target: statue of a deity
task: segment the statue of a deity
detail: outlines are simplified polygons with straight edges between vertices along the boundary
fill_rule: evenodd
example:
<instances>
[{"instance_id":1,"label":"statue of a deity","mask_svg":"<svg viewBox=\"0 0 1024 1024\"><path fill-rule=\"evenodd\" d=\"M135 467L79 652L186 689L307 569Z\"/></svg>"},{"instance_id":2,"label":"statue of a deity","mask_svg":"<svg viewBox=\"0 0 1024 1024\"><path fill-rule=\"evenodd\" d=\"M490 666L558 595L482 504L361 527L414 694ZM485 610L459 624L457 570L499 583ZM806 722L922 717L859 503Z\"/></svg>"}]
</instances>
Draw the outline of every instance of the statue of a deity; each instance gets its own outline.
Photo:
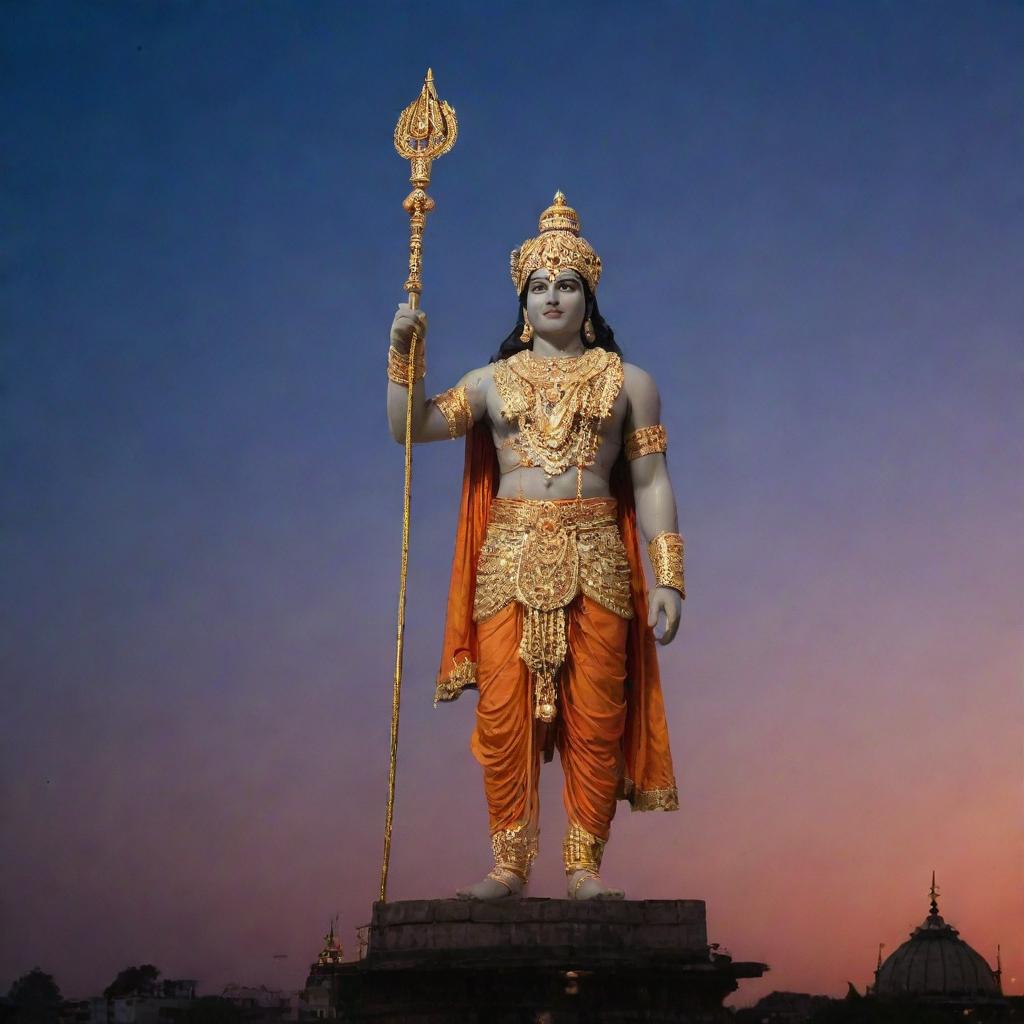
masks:
<instances>
[{"instance_id":1,"label":"statue of a deity","mask_svg":"<svg viewBox=\"0 0 1024 1024\"><path fill-rule=\"evenodd\" d=\"M436 701L451 701L471 686L480 693L471 748L482 768L495 866L482 881L458 891L466 899L499 899L522 895L538 848L538 785L541 759L560 753L568 824L563 849L569 899L623 898L623 891L608 887L598 873L618 799L627 799L634 810L676 810L678 804L655 648L676 636L684 592L682 541L665 460L666 438L655 381L644 371L626 362L595 300L602 260L580 233L579 218L560 192L540 217L540 233L511 253L511 273L519 300L517 324L488 364L465 375L454 388L426 399L423 345L417 346L416 367L409 368L410 335L426 336L426 315L403 302L393 320L388 366L388 412L392 437L405 441L408 379L414 373L412 440L423 443L466 436L465 470ZM646 593L637 525L646 539L656 586Z\"/></svg>"}]
</instances>

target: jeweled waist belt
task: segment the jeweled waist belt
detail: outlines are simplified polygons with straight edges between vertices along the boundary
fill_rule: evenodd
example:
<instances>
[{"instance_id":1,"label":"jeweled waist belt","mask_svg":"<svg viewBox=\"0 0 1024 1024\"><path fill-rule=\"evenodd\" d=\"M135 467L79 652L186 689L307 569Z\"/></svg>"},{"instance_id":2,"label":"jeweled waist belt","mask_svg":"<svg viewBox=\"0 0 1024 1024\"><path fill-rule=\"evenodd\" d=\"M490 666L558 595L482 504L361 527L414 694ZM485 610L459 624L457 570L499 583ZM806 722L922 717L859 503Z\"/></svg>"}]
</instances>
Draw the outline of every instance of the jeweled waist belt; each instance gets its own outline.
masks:
<instances>
[{"instance_id":1,"label":"jeweled waist belt","mask_svg":"<svg viewBox=\"0 0 1024 1024\"><path fill-rule=\"evenodd\" d=\"M613 498L593 498L553 500L538 500L511 498L497 498L492 501L488 526L520 532L535 530L552 532L569 527L578 530L587 530L617 524L617 501Z\"/></svg>"}]
</instances>

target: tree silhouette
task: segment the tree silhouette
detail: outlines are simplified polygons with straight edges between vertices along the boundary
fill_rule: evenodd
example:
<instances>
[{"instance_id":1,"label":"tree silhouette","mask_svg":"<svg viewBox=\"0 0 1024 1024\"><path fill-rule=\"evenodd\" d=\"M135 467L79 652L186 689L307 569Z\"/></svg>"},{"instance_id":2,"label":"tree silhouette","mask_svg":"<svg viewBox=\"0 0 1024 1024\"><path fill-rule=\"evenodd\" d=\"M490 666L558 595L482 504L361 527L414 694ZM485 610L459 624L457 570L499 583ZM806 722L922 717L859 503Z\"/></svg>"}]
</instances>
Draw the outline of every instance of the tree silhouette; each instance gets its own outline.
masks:
<instances>
[{"instance_id":1,"label":"tree silhouette","mask_svg":"<svg viewBox=\"0 0 1024 1024\"><path fill-rule=\"evenodd\" d=\"M137 966L131 966L120 971L114 980L103 992L104 997L108 999L123 998L127 996L148 993L154 987L161 972L158 968L151 964L145 964Z\"/></svg>"},{"instance_id":2,"label":"tree silhouette","mask_svg":"<svg viewBox=\"0 0 1024 1024\"><path fill-rule=\"evenodd\" d=\"M53 976L36 967L14 981L7 996L16 1006L14 1017L15 1024L52 1024L57 1020L59 1008L62 999L60 990Z\"/></svg>"}]
</instances>

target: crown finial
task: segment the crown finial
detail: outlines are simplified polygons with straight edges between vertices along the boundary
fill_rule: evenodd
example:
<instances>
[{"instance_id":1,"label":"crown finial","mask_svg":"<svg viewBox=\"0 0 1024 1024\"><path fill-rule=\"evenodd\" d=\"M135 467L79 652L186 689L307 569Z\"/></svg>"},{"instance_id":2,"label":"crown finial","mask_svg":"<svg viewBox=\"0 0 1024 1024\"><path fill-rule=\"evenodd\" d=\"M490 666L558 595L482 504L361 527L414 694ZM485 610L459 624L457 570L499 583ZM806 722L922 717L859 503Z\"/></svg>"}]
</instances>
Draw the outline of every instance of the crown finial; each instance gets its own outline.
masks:
<instances>
[{"instance_id":1,"label":"crown finial","mask_svg":"<svg viewBox=\"0 0 1024 1024\"><path fill-rule=\"evenodd\" d=\"M541 234L557 231L566 232L578 237L580 233L580 222L577 212L569 206L563 193L558 190L551 205L544 210L539 219L539 230Z\"/></svg>"},{"instance_id":2,"label":"crown finial","mask_svg":"<svg viewBox=\"0 0 1024 1024\"><path fill-rule=\"evenodd\" d=\"M940 894L936 884L935 872L933 868L932 874L931 885L929 894L930 896L930 916L938 916L939 912L937 901L937 896Z\"/></svg>"}]
</instances>

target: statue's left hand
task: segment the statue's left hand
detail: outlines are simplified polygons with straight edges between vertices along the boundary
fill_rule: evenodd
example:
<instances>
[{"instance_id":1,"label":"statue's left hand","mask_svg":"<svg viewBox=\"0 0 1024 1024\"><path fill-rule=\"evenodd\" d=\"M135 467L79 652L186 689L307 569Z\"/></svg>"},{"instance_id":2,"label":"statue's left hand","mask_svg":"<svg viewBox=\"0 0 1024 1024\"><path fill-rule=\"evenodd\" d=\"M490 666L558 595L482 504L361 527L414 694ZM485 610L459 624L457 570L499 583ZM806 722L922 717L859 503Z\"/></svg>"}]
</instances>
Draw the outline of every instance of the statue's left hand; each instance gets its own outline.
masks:
<instances>
[{"instance_id":1,"label":"statue's left hand","mask_svg":"<svg viewBox=\"0 0 1024 1024\"><path fill-rule=\"evenodd\" d=\"M682 598L678 591L672 588L658 586L649 593L649 606L648 625L657 630L659 618L665 627L659 637L656 631L655 636L659 644L666 645L674 639L680 623L681 614Z\"/></svg>"}]
</instances>

